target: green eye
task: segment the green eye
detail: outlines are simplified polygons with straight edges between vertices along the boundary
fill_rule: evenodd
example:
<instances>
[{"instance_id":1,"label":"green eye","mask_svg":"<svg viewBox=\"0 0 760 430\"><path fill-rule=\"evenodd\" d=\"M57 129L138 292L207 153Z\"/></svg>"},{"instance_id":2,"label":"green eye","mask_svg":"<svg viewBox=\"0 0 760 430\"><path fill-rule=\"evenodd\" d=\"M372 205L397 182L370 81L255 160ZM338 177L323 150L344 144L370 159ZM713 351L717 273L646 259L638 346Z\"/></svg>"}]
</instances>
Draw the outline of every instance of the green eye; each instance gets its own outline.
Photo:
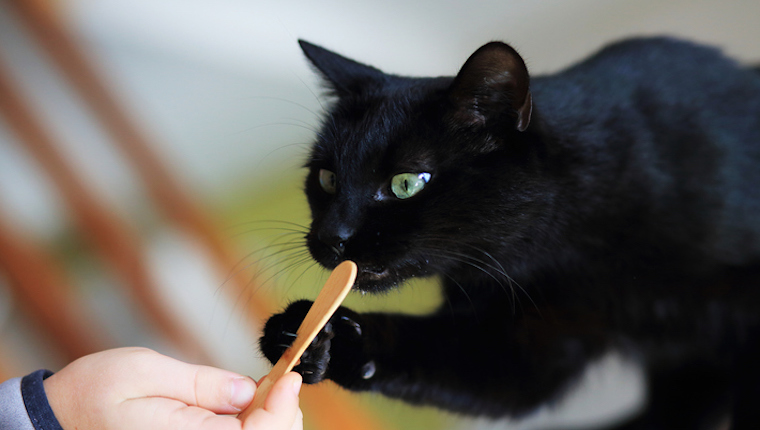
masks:
<instances>
[{"instance_id":1,"label":"green eye","mask_svg":"<svg viewBox=\"0 0 760 430\"><path fill-rule=\"evenodd\" d=\"M337 179L335 173L325 169L320 169L319 174L319 181L320 185L324 191L330 194L335 194L336 190L336 185Z\"/></svg>"},{"instance_id":2,"label":"green eye","mask_svg":"<svg viewBox=\"0 0 760 430\"><path fill-rule=\"evenodd\" d=\"M415 195L421 191L429 181L431 177L431 173L403 173L394 176L391 181L391 190L396 197L400 199L406 199Z\"/></svg>"}]
</instances>

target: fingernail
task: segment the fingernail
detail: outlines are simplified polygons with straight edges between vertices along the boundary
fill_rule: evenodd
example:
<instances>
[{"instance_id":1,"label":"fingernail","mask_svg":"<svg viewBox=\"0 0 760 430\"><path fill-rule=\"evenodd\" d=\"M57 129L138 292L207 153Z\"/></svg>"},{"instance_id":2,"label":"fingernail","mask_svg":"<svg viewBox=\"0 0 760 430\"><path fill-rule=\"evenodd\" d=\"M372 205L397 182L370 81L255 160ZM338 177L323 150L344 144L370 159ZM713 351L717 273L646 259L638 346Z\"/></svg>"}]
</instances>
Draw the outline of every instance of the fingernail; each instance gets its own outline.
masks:
<instances>
[{"instance_id":1,"label":"fingernail","mask_svg":"<svg viewBox=\"0 0 760 430\"><path fill-rule=\"evenodd\" d=\"M232 406L240 410L241 410L250 404L254 396L255 390L255 385L252 380L245 378L237 378L232 381L231 388L231 398L230 402Z\"/></svg>"}]
</instances>

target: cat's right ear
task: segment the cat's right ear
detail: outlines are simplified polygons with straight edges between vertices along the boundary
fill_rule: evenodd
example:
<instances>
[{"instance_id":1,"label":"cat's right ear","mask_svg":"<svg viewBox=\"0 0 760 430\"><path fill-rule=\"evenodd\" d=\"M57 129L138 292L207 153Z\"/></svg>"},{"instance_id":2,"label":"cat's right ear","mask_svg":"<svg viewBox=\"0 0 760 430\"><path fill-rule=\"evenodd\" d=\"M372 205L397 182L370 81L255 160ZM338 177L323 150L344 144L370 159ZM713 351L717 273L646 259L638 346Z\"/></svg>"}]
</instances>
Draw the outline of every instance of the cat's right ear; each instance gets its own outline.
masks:
<instances>
[{"instance_id":1,"label":"cat's right ear","mask_svg":"<svg viewBox=\"0 0 760 430\"><path fill-rule=\"evenodd\" d=\"M509 45L499 42L492 42L483 46L470 56L456 77L449 90L449 96L454 105L454 118L458 123L470 127L487 127L511 124L519 131L526 130L530 122L532 110L532 99L529 87L529 77L526 65L518 53Z\"/></svg>"},{"instance_id":2,"label":"cat's right ear","mask_svg":"<svg viewBox=\"0 0 760 430\"><path fill-rule=\"evenodd\" d=\"M377 69L360 63L303 40L299 40L299 44L304 53L321 74L338 97L361 93L368 85L383 80L384 73Z\"/></svg>"}]
</instances>

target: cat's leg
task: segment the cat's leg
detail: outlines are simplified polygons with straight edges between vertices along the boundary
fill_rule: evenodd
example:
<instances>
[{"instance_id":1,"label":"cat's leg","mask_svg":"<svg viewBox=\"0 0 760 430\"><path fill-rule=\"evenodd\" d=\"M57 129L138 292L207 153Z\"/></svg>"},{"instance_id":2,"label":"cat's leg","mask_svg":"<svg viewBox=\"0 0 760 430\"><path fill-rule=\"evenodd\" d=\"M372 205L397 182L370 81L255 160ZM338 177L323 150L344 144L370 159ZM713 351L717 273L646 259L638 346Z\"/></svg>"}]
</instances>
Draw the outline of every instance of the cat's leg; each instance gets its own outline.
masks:
<instances>
[{"instance_id":1,"label":"cat's leg","mask_svg":"<svg viewBox=\"0 0 760 430\"><path fill-rule=\"evenodd\" d=\"M312 383L330 379L348 389L375 391L413 403L434 405L471 414L498 416L513 415L525 412L560 394L569 381L581 373L589 361L604 351L601 335L585 328L579 331L576 326L542 313L515 315L506 303L499 303L481 312L442 312L426 317L374 313L358 314L342 306L311 346L296 369L304 375L305 381ZM276 361L290 343L311 302L301 301L293 304L282 314L276 315L268 321L261 342L262 351L272 362Z\"/></svg>"}]
</instances>

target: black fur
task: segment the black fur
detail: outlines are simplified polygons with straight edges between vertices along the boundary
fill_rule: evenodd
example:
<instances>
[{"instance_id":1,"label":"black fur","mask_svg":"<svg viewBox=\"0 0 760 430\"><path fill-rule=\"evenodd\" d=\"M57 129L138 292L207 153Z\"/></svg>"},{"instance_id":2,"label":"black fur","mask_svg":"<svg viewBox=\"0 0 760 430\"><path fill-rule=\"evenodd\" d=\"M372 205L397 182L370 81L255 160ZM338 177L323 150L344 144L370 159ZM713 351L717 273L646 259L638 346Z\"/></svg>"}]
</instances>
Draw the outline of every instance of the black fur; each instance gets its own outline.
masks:
<instances>
[{"instance_id":1,"label":"black fur","mask_svg":"<svg viewBox=\"0 0 760 430\"><path fill-rule=\"evenodd\" d=\"M299 366L308 383L328 378L351 390L371 390L419 404L429 404L464 413L493 416L520 415L561 396L588 363L612 348L622 348L641 359L649 374L650 407L625 428L705 428L733 411L735 429L758 425L753 413L760 384L757 372L760 281L760 76L709 48L666 38L626 40L608 47L582 63L552 76L530 78L521 57L507 44L489 43L473 54L456 77L412 78L389 75L305 42L300 44L336 96L310 157L306 189L314 220L306 241L314 258L328 269L349 258L360 266L357 289L380 292L418 276L441 276L447 305L426 317L372 313L360 314L341 308ZM267 357L275 362L290 340L282 332L295 331L310 303L298 302L268 321L260 344ZM398 199L389 186L392 176L405 173L431 173L426 187L409 199ZM334 190L326 192L319 183L320 170L334 172Z\"/></svg>"}]
</instances>

